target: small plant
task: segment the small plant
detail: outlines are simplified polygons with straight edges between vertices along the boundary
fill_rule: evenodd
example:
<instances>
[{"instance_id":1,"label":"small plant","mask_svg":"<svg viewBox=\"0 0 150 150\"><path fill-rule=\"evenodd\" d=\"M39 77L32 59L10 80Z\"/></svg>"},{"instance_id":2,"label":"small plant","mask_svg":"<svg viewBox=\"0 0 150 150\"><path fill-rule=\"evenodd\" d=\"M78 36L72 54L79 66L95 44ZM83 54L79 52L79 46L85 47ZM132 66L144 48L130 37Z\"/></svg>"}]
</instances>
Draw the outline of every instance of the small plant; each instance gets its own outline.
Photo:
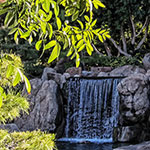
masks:
<instances>
[{"instance_id":1,"label":"small plant","mask_svg":"<svg viewBox=\"0 0 150 150\"><path fill-rule=\"evenodd\" d=\"M47 134L38 130L39 131L25 132L18 132L8 133L8 131L4 130L0 130L0 150L33 150L52 150L57 149L55 145L54 138L55 140L55 135L53 134Z\"/></svg>"}]
</instances>

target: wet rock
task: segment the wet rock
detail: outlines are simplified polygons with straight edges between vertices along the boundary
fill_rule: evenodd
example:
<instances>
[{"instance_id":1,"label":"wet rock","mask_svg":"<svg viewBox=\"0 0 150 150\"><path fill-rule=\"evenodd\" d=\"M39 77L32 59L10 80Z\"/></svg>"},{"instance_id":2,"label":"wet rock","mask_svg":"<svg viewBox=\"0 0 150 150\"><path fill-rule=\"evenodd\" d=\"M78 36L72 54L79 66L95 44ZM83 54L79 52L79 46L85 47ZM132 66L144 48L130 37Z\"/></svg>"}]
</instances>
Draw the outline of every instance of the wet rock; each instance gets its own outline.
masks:
<instances>
[{"instance_id":1,"label":"wet rock","mask_svg":"<svg viewBox=\"0 0 150 150\"><path fill-rule=\"evenodd\" d=\"M31 81L32 89L31 95L28 98L31 105L30 107L29 114L21 114L23 115L19 118L15 120L15 124L19 127L21 131L27 131L27 130L31 131L37 129L39 129L43 131L54 132L56 132L58 135L63 134L58 131L58 130L60 126L63 126L63 107L62 96L61 96L58 84L55 81L51 80L46 80L43 82L39 82L42 80L38 79L35 79ZM37 83L39 83L39 86L36 87Z\"/></svg>"},{"instance_id":2,"label":"wet rock","mask_svg":"<svg viewBox=\"0 0 150 150\"><path fill-rule=\"evenodd\" d=\"M150 150L150 141L146 141L148 142L144 142L139 144L126 146L121 147L113 149L114 150Z\"/></svg>"},{"instance_id":3,"label":"wet rock","mask_svg":"<svg viewBox=\"0 0 150 150\"><path fill-rule=\"evenodd\" d=\"M113 138L114 142L139 142L143 141L150 137L149 135L150 133L150 129L147 127L146 129L143 125L142 127L142 124L136 124L138 125L128 126L122 126L114 128L113 134Z\"/></svg>"},{"instance_id":4,"label":"wet rock","mask_svg":"<svg viewBox=\"0 0 150 150\"><path fill-rule=\"evenodd\" d=\"M74 77L76 75L81 76L82 72L82 68L80 67L78 68L74 67L70 67L72 68L68 68L66 71L66 73L69 73L71 77Z\"/></svg>"},{"instance_id":5,"label":"wet rock","mask_svg":"<svg viewBox=\"0 0 150 150\"><path fill-rule=\"evenodd\" d=\"M43 73L41 79L43 81L48 80L48 75L47 77L48 73L55 73L57 73L55 72L57 71L52 68L46 67L43 71Z\"/></svg>"},{"instance_id":6,"label":"wet rock","mask_svg":"<svg viewBox=\"0 0 150 150\"><path fill-rule=\"evenodd\" d=\"M13 123L11 124L4 124L6 125L2 124L0 125L0 129L7 130L9 131L7 132L12 132L16 131L19 132L20 131L17 125Z\"/></svg>"},{"instance_id":7,"label":"wet rock","mask_svg":"<svg viewBox=\"0 0 150 150\"><path fill-rule=\"evenodd\" d=\"M126 66L119 67L111 71L109 75L112 76L131 76L129 75L140 73L145 74L146 72L144 69L137 66L128 65L124 65Z\"/></svg>"},{"instance_id":8,"label":"wet rock","mask_svg":"<svg viewBox=\"0 0 150 150\"><path fill-rule=\"evenodd\" d=\"M146 115L149 111L149 106L150 104L148 96L149 88L149 84L147 78L148 77L143 74L134 74L124 79L119 83L118 87L118 91L120 95L120 114L122 118L123 122L123 124L127 124L127 125L140 122L144 120Z\"/></svg>"},{"instance_id":9,"label":"wet rock","mask_svg":"<svg viewBox=\"0 0 150 150\"><path fill-rule=\"evenodd\" d=\"M147 53L144 57L142 62L143 62L144 67L146 70L150 69L150 53Z\"/></svg>"}]
</instances>

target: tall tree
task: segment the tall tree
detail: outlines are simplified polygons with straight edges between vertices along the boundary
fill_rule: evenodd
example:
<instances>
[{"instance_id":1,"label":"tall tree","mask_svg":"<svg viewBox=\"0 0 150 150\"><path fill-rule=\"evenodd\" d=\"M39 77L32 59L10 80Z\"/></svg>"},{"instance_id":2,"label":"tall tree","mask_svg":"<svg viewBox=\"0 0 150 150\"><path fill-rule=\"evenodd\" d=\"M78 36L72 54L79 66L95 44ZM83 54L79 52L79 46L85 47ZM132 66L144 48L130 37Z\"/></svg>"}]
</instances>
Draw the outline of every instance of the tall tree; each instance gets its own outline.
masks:
<instances>
[{"instance_id":1,"label":"tall tree","mask_svg":"<svg viewBox=\"0 0 150 150\"><path fill-rule=\"evenodd\" d=\"M60 0L56 1L52 0L8 0L0 5L0 15L7 13L6 18L5 16L4 26L11 29L9 34L14 34L14 40L18 43L19 38L23 38L31 43L36 37L37 41L35 46L37 50L42 49L44 54L44 51L52 49L48 62L50 63L54 60L59 57L61 50L63 49L68 51L67 56L71 56L71 59L76 58L76 66L78 67L80 63L80 57L79 52L85 49L90 56L95 48L93 44L93 39L97 36L102 43L106 37L110 39L109 32L105 30L101 30L100 28L95 28L96 26L97 19L93 20L93 8L104 7L106 6L99 0ZM63 15L65 15L64 22L59 18ZM64 14L60 11L60 7L64 9ZM84 16L84 22L80 21Z\"/></svg>"},{"instance_id":2,"label":"tall tree","mask_svg":"<svg viewBox=\"0 0 150 150\"><path fill-rule=\"evenodd\" d=\"M111 38L107 39L104 43L104 46L108 55L112 56L114 47L117 51L118 55L132 56L139 52L142 47L142 46L146 45L145 42L147 42L148 38L148 34L150 34L150 8L149 10L150 5L150 1L148 0L111 0L109 1L103 0L103 3L106 5L107 9L103 10L103 13L96 11L97 13L97 17L98 15L101 21L102 19L105 26L107 23L107 27L111 30L110 31Z\"/></svg>"}]
</instances>

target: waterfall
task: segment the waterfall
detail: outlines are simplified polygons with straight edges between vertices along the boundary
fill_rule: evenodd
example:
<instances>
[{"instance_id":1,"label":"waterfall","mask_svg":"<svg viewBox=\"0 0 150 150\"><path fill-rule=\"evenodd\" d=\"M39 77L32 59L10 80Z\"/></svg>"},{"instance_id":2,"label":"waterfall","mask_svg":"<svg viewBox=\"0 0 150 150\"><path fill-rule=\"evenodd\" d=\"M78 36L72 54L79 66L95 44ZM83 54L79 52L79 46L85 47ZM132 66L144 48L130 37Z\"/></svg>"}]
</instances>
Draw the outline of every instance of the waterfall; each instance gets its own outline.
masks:
<instances>
[{"instance_id":1,"label":"waterfall","mask_svg":"<svg viewBox=\"0 0 150 150\"><path fill-rule=\"evenodd\" d=\"M122 79L117 78L97 79L71 78L68 83L68 91L69 91L67 107L66 125L65 130L65 138L60 139L63 141L82 142L90 141L88 142L112 142L112 136L113 128L117 126L118 122L119 106L119 96L117 90L117 85L120 81Z\"/></svg>"}]
</instances>

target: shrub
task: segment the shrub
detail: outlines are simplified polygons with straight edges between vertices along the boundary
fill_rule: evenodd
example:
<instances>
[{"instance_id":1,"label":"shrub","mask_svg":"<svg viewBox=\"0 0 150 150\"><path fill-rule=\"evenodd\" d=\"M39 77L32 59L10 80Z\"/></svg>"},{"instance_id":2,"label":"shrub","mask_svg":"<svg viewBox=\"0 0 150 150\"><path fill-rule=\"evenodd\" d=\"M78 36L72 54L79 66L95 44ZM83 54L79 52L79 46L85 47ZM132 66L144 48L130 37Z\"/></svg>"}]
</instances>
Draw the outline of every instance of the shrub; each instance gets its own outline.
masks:
<instances>
[{"instance_id":1,"label":"shrub","mask_svg":"<svg viewBox=\"0 0 150 150\"><path fill-rule=\"evenodd\" d=\"M38 130L39 131L25 132L18 132L8 133L8 131L4 130L0 130L0 150L11 150L9 149L16 150L52 150L56 149L55 142L54 143L55 135L53 134L47 134Z\"/></svg>"}]
</instances>

